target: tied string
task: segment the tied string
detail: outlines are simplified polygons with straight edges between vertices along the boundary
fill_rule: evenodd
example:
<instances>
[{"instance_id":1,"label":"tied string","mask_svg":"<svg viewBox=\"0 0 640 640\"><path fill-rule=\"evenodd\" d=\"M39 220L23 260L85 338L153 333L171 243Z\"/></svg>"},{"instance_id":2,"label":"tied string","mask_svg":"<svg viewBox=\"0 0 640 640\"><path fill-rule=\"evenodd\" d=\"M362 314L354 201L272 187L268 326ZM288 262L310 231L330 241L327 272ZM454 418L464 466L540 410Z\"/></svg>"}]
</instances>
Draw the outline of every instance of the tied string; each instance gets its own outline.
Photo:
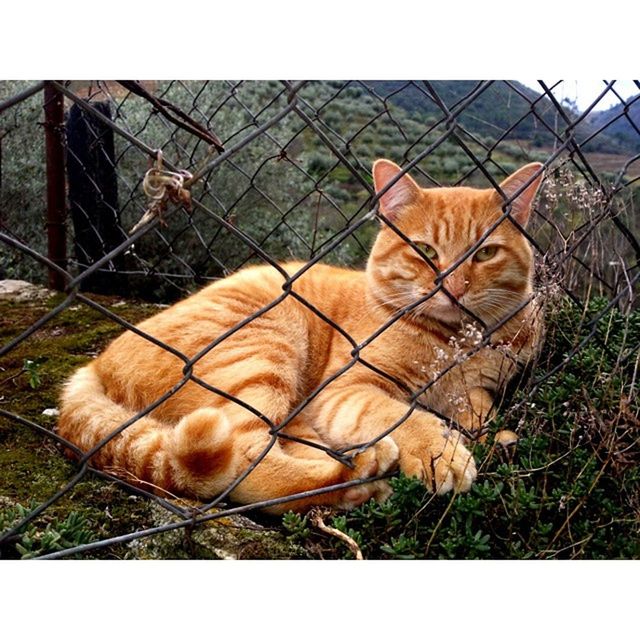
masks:
<instances>
[{"instance_id":1,"label":"tied string","mask_svg":"<svg viewBox=\"0 0 640 640\"><path fill-rule=\"evenodd\" d=\"M181 170L176 172L163 169L163 156L162 151L158 150L155 166L149 169L146 173L143 180L143 189L150 201L147 209L139 221L130 231L130 235L158 216L162 225L166 225L163 216L169 202L184 206L187 210L191 211L191 194L187 187L191 185L189 181L193 178L191 173L185 170Z\"/></svg>"}]
</instances>

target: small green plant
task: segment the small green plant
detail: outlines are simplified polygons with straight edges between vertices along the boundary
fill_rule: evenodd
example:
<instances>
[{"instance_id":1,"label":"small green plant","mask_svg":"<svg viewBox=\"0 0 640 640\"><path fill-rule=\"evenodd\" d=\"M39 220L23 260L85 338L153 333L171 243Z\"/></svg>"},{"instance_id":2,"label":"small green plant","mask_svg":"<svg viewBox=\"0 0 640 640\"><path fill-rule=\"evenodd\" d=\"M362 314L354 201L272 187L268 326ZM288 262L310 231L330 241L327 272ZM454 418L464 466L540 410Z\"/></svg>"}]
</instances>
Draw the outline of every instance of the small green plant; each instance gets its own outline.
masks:
<instances>
[{"instance_id":1,"label":"small green plant","mask_svg":"<svg viewBox=\"0 0 640 640\"><path fill-rule=\"evenodd\" d=\"M306 540L310 534L308 519L305 515L304 517L296 513L289 511L283 515L282 523L287 533L287 537L291 542L300 543Z\"/></svg>"},{"instance_id":2,"label":"small green plant","mask_svg":"<svg viewBox=\"0 0 640 640\"><path fill-rule=\"evenodd\" d=\"M34 360L24 359L22 371L26 373L29 385L32 389L36 389L41 386L41 381L39 373L40 364Z\"/></svg>"},{"instance_id":3,"label":"small green plant","mask_svg":"<svg viewBox=\"0 0 640 640\"><path fill-rule=\"evenodd\" d=\"M93 538L89 523L85 517L78 513L71 511L63 521L54 518L44 526L42 519L33 521L22 527L16 533L13 542L16 555L23 559L30 559L56 551L73 547L90 542ZM0 509L0 533L13 527L33 510L36 505L32 504L28 508L20 504Z\"/></svg>"}]
</instances>

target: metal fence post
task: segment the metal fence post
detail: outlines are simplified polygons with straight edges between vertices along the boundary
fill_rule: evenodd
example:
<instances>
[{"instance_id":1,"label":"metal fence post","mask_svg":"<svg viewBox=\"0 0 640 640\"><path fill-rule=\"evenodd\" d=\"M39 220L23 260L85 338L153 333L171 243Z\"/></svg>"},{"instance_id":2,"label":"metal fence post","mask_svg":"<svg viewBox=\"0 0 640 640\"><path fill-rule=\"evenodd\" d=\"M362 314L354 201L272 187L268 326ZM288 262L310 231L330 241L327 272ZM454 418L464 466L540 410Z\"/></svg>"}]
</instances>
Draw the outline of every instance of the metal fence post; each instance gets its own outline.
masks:
<instances>
[{"instance_id":1,"label":"metal fence post","mask_svg":"<svg viewBox=\"0 0 640 640\"><path fill-rule=\"evenodd\" d=\"M47 218L48 256L50 260L61 267L66 268L67 259L66 246L66 193L65 170L64 123L64 107L63 96L54 86L51 82L46 82L44 89L45 134L47 186ZM49 287L56 290L63 290L65 286L65 278L59 273L50 268L48 278Z\"/></svg>"}]
</instances>

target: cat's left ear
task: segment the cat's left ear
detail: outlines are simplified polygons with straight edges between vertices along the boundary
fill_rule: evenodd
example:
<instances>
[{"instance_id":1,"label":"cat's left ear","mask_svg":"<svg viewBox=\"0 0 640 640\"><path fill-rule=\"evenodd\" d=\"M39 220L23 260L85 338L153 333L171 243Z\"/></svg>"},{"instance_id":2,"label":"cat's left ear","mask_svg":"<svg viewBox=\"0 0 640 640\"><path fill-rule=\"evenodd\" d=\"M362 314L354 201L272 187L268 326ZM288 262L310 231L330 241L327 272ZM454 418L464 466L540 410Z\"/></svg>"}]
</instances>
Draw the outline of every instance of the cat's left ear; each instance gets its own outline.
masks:
<instances>
[{"instance_id":1,"label":"cat's left ear","mask_svg":"<svg viewBox=\"0 0 640 640\"><path fill-rule=\"evenodd\" d=\"M500 183L500 187L508 199L518 194L511 204L511 217L523 227L526 227L528 221L530 216L531 206L543 178L542 170L543 166L541 163L535 162L526 165L517 171ZM528 182L529 184L521 191Z\"/></svg>"}]
</instances>

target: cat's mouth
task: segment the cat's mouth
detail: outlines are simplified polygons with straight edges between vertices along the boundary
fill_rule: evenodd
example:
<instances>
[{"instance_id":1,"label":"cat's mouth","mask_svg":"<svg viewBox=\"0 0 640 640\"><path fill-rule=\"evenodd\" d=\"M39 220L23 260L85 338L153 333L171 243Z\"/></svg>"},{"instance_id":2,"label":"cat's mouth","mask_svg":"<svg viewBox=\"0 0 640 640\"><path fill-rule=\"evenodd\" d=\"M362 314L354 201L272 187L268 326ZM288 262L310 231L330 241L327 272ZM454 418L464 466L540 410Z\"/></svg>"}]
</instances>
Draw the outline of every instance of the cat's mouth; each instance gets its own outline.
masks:
<instances>
[{"instance_id":1,"label":"cat's mouth","mask_svg":"<svg viewBox=\"0 0 640 640\"><path fill-rule=\"evenodd\" d=\"M460 301L460 305L448 299L443 303L434 308L430 314L432 318L446 325L453 327L460 326L464 321L468 321L473 317L464 311L464 303Z\"/></svg>"},{"instance_id":2,"label":"cat's mouth","mask_svg":"<svg viewBox=\"0 0 640 640\"><path fill-rule=\"evenodd\" d=\"M472 295L463 295L457 300L453 300L445 294L438 294L417 308L419 315L442 324L451 328L457 328L469 322L479 322L488 326L500 322L511 313L516 304L511 297L507 300L501 300L499 304L495 301L487 301Z\"/></svg>"},{"instance_id":3,"label":"cat's mouth","mask_svg":"<svg viewBox=\"0 0 640 640\"><path fill-rule=\"evenodd\" d=\"M465 321L471 319L472 315L465 312L466 306L463 295L457 303L444 294L439 293L415 309L419 315L424 317L455 328ZM429 294L423 294L424 297Z\"/></svg>"},{"instance_id":4,"label":"cat's mouth","mask_svg":"<svg viewBox=\"0 0 640 640\"><path fill-rule=\"evenodd\" d=\"M440 323L451 328L458 328L466 323L473 321L488 325L497 323L510 313L519 300L514 293L492 293L492 297L480 296L470 293L463 295L458 299L453 299L440 291L431 297L428 292L414 291L409 302L413 309L410 315L415 319L419 317ZM413 306L422 299L423 302Z\"/></svg>"}]
</instances>

